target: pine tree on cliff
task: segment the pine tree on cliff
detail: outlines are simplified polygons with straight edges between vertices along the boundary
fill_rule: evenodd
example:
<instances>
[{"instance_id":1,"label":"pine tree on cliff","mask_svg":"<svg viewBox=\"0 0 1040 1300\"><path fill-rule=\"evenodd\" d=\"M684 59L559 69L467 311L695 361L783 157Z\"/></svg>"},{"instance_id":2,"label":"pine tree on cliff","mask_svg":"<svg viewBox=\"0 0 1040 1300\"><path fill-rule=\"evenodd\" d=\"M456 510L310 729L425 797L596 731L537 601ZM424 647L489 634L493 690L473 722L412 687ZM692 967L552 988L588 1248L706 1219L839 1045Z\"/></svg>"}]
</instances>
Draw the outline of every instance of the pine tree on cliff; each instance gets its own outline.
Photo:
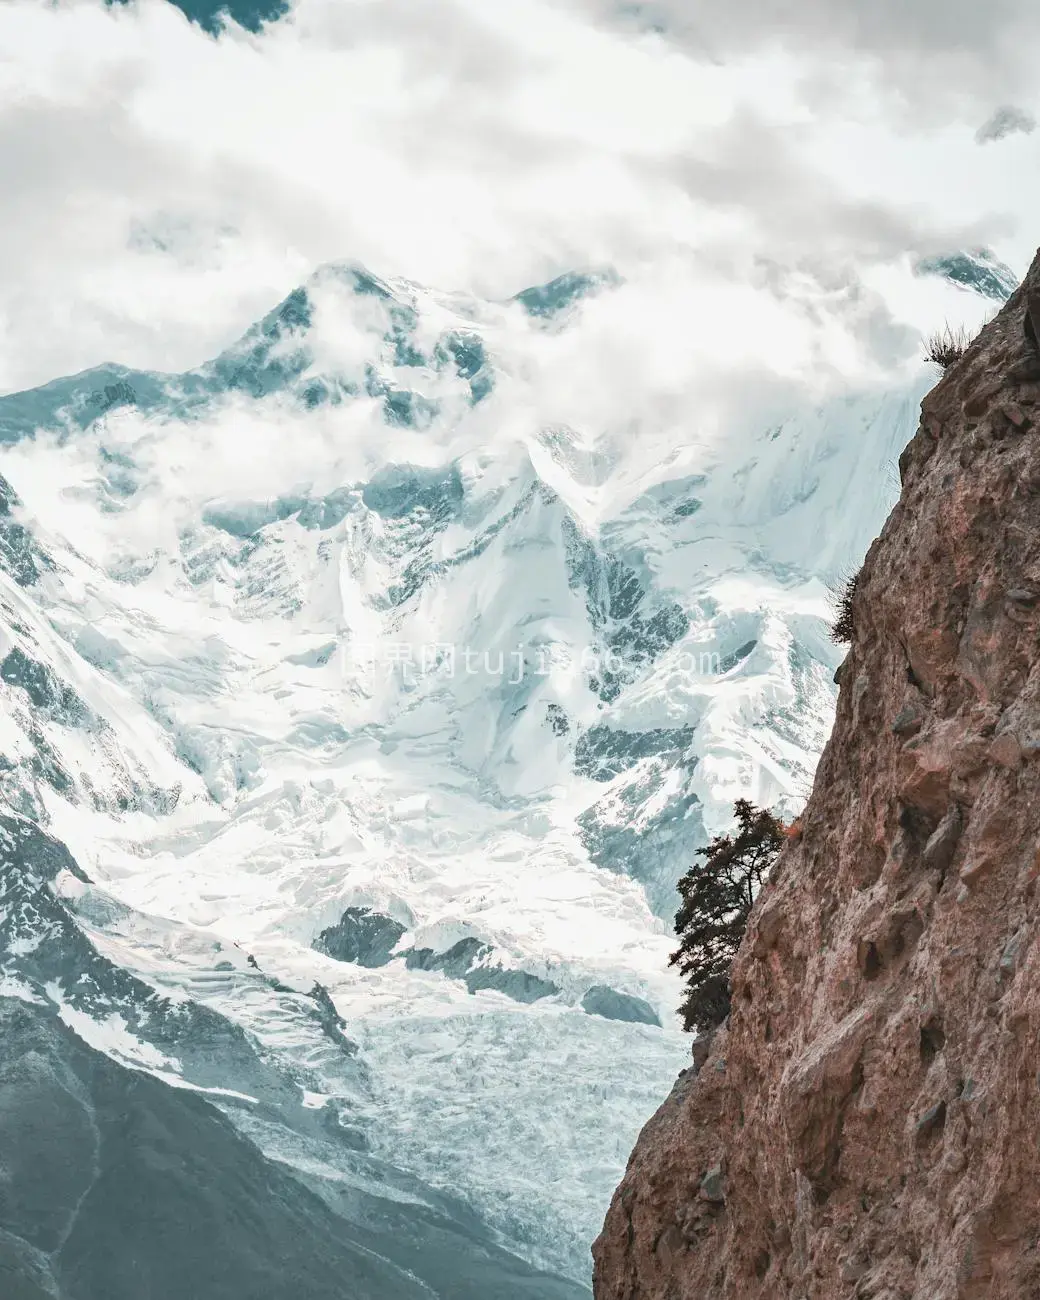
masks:
<instances>
[{"instance_id":1,"label":"pine tree on cliff","mask_svg":"<svg viewBox=\"0 0 1040 1300\"><path fill-rule=\"evenodd\" d=\"M674 922L681 945L670 959L687 981L687 990L679 1009L686 1031L719 1026L730 1011L729 971L743 935L754 899L786 838L783 824L766 809L759 809L743 798L733 805L738 825L734 835L716 836L709 845L696 851L706 861L693 864L677 884L682 901Z\"/></svg>"}]
</instances>

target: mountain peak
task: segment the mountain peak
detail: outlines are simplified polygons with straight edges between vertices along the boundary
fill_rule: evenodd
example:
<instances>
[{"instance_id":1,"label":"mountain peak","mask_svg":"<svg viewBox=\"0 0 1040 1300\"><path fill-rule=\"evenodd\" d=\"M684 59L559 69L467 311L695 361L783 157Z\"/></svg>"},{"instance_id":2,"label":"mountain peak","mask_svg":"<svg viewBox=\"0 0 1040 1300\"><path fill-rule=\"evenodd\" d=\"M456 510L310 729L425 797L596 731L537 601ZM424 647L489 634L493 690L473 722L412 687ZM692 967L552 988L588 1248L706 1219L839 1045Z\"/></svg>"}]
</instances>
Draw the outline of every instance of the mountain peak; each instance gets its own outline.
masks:
<instances>
[{"instance_id":1,"label":"mountain peak","mask_svg":"<svg viewBox=\"0 0 1040 1300\"><path fill-rule=\"evenodd\" d=\"M1013 271L1003 263L987 248L976 249L936 255L918 259L914 266L915 275L940 277L957 287L974 292L995 302L1005 302L1018 286L1018 280Z\"/></svg>"}]
</instances>

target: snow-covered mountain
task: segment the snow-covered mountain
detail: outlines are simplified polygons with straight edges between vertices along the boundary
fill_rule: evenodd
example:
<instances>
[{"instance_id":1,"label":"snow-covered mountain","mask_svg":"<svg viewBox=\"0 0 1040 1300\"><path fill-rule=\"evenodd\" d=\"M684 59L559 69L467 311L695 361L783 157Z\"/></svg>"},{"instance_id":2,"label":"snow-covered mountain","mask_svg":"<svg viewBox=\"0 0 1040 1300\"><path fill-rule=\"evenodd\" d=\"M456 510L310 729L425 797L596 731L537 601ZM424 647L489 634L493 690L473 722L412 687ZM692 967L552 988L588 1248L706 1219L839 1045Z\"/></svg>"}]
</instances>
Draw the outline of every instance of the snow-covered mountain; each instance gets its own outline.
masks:
<instances>
[{"instance_id":1,"label":"snow-covered mountain","mask_svg":"<svg viewBox=\"0 0 1040 1300\"><path fill-rule=\"evenodd\" d=\"M569 340L584 318L625 289L609 270L569 275L503 303L478 302L338 265L324 268L214 361L179 376L107 366L0 399L0 790L4 799L1 993L21 1004L10 1032L80 1079L148 1077L147 1107L192 1106L184 1141L234 1150L243 1186L277 1165L274 1219L296 1193L317 1199L373 1265L357 1295L580 1296L588 1285L588 1248L636 1134L685 1060L668 960L675 879L741 793L791 813L804 801L831 718L838 651L828 640L828 587L856 566L898 492L897 455L913 431L928 375L831 397L734 429L701 429L693 411L636 426L623 413L577 423L570 385L588 385ZM41 1277L66 1285L72 1226L37 1242L8 1225ZM561 376L535 394L532 373Z\"/></svg>"},{"instance_id":2,"label":"snow-covered mountain","mask_svg":"<svg viewBox=\"0 0 1040 1300\"><path fill-rule=\"evenodd\" d=\"M915 266L916 274L937 276L956 286L998 303L1006 301L1018 285L1018 280L1012 271L984 247L952 254L938 255L919 259Z\"/></svg>"}]
</instances>

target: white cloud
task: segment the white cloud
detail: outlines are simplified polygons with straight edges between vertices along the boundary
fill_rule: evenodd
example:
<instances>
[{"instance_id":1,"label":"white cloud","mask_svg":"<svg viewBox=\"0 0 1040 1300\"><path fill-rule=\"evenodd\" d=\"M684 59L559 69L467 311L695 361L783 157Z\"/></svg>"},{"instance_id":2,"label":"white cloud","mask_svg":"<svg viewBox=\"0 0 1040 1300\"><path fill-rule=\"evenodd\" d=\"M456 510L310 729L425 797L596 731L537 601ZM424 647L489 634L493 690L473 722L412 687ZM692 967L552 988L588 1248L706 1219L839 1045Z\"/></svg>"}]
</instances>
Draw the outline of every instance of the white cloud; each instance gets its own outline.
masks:
<instances>
[{"instance_id":1,"label":"white cloud","mask_svg":"<svg viewBox=\"0 0 1040 1300\"><path fill-rule=\"evenodd\" d=\"M651 338L655 314L711 298L713 310L747 322L759 309L747 302L748 287L786 300L797 316L852 325L884 365L894 360L906 335L860 281L908 251L987 239L1021 271L1035 235L1015 221L1034 209L1032 141L1022 135L984 156L972 146L978 110L942 130L887 118L903 55L918 54L933 27L938 61L978 58L957 84L986 88L1022 12L1011 4L980 34L970 6L957 41L926 5L715 7L698 43L674 6L660 6L663 36L619 19L623 6L572 0L299 0L290 17L255 36L235 28L215 40L162 0L106 9L98 0L11 0L0 8L0 346L0 389L10 390L106 360L179 369L210 356L324 260L352 257L382 273L501 298L573 265L613 263L640 290L637 339ZM738 9L749 39L734 37Z\"/></svg>"},{"instance_id":2,"label":"white cloud","mask_svg":"<svg viewBox=\"0 0 1040 1300\"><path fill-rule=\"evenodd\" d=\"M995 95L1033 94L1037 42L1040 37L1040 12L1031 0L992 0L983 6L975 0L730 0L725 4L694 6L683 0L569 0L575 7L604 21L637 29L658 31L704 57L729 62L756 50L785 47L801 52L807 83L833 98L849 94L849 65L870 68L873 98L885 100L887 111L908 111L937 125Z\"/></svg>"}]
</instances>

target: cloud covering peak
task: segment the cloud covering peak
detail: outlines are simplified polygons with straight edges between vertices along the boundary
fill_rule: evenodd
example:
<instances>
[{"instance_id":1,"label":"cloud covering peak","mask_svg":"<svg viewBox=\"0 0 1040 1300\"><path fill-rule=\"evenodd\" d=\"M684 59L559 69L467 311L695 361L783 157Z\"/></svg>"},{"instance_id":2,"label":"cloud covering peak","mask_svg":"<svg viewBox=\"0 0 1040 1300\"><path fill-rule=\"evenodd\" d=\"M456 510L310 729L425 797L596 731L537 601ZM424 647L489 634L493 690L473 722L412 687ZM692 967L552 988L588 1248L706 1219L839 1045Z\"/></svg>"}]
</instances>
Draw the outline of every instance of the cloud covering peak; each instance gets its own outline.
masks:
<instances>
[{"instance_id":1,"label":"cloud covering peak","mask_svg":"<svg viewBox=\"0 0 1040 1300\"><path fill-rule=\"evenodd\" d=\"M100 0L12 0L0 9L0 164L6 181L0 200L0 390L12 390L109 360L143 368L186 369L212 356L322 263L350 257L387 274L499 300L579 266L609 265L643 294L642 336L658 333L679 301L744 321L767 299L786 302L804 317L840 318L859 329L868 364L901 364L927 321L894 309L877 287L902 260L984 244L1019 272L1029 255L1034 142L1020 130L994 151L974 148L975 131L1016 33L1035 51L1032 11L1008 1L981 29L977 8L966 5L960 26L928 5L736 4L704 11L695 24L671 2L624 6L595 0L297 0L284 17L254 32L229 19L218 39L165 0L107 6ZM900 70L925 47L930 32L937 68L962 60L961 97L937 127L925 92L911 102Z\"/></svg>"}]
</instances>

